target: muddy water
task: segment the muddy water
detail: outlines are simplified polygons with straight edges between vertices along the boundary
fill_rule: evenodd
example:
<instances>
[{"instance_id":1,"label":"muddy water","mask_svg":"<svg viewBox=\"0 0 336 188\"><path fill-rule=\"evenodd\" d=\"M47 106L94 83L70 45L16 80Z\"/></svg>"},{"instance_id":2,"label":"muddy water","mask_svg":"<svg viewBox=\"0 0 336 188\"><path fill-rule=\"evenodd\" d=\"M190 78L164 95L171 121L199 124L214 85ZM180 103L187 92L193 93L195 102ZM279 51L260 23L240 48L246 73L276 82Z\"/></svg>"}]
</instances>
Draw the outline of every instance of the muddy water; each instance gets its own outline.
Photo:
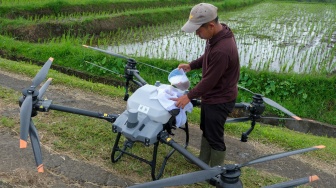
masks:
<instances>
[{"instance_id":1,"label":"muddy water","mask_svg":"<svg viewBox=\"0 0 336 188\"><path fill-rule=\"evenodd\" d=\"M304 73L325 71L332 72L336 70L336 53L335 55L336 27L336 9L329 6L321 4L317 5L309 4L263 3L257 6L254 6L243 11L239 11L228 14L222 15L223 19L222 22L226 23L231 27L235 34L240 56L241 66L245 66L257 70L268 70L278 72L293 72ZM153 58L174 59L189 62L202 54L204 49L205 41L198 38L194 33L190 34L183 33L177 28L174 32L163 37L156 38L150 41L110 46L108 50L118 53L135 56L143 56ZM278 12L271 11L279 8Z\"/></svg>"}]
</instances>

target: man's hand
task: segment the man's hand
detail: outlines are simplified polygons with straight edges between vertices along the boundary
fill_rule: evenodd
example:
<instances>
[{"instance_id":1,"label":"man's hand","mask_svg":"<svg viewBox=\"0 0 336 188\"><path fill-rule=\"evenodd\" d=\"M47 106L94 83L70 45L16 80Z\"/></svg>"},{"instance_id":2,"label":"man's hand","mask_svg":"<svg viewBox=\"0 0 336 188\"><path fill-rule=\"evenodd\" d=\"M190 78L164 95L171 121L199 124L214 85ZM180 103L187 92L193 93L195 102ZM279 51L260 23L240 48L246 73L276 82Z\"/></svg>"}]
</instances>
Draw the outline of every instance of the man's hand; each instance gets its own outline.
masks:
<instances>
[{"instance_id":1,"label":"man's hand","mask_svg":"<svg viewBox=\"0 0 336 188\"><path fill-rule=\"evenodd\" d=\"M187 95L184 95L178 98L171 98L171 100L176 101L175 103L175 107L176 106L183 109L190 101L190 100Z\"/></svg>"},{"instance_id":2,"label":"man's hand","mask_svg":"<svg viewBox=\"0 0 336 188\"><path fill-rule=\"evenodd\" d=\"M189 64L179 64L178 69L183 69L185 73L186 72L189 72L191 69Z\"/></svg>"}]
</instances>

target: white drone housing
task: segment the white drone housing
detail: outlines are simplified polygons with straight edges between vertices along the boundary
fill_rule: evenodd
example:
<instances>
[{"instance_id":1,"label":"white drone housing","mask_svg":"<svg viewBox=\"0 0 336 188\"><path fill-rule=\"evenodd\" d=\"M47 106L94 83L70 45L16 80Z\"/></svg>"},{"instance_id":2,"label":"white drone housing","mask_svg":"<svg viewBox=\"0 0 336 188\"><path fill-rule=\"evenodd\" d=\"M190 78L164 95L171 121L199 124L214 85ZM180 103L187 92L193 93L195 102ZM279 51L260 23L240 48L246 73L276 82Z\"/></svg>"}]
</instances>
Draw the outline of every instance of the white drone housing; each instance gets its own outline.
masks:
<instances>
[{"instance_id":1,"label":"white drone housing","mask_svg":"<svg viewBox=\"0 0 336 188\"><path fill-rule=\"evenodd\" d=\"M141 87L134 92L129 98L127 102L127 108L116 120L113 124L113 132L118 132L123 134L127 138L132 141L139 141L144 143L148 146L157 142L158 140L158 135L163 129L163 125L168 122L172 115L161 105L156 97L158 93L157 86L149 85L148 84Z\"/></svg>"}]
</instances>

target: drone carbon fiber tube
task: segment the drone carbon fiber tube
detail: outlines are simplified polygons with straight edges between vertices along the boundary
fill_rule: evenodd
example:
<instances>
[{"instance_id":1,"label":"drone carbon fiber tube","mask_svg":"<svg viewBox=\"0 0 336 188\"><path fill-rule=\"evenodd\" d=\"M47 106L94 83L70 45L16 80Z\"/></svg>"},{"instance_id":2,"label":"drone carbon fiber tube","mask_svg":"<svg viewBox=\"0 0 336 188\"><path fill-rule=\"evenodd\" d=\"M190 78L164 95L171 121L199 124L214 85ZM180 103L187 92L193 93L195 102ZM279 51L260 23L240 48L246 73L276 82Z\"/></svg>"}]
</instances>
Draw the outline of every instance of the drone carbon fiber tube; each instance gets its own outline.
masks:
<instances>
[{"instance_id":1,"label":"drone carbon fiber tube","mask_svg":"<svg viewBox=\"0 0 336 188\"><path fill-rule=\"evenodd\" d=\"M49 109L51 109L76 114L92 117L98 118L100 119L104 119L110 122L114 122L118 115L113 114L109 114L96 112L89 111L76 108L74 108L63 106L52 104L49 107Z\"/></svg>"},{"instance_id":2,"label":"drone carbon fiber tube","mask_svg":"<svg viewBox=\"0 0 336 188\"><path fill-rule=\"evenodd\" d=\"M245 109L246 107L247 106L241 103L235 103L234 109L235 108L241 108Z\"/></svg>"},{"instance_id":3,"label":"drone carbon fiber tube","mask_svg":"<svg viewBox=\"0 0 336 188\"><path fill-rule=\"evenodd\" d=\"M164 143L174 148L175 149L185 157L190 160L195 164L201 168L201 169L206 170L211 169L211 167L209 166L201 160L200 159L196 157L188 151L183 147L177 143L171 138L169 137L168 133L164 132L162 132L160 136L160 140Z\"/></svg>"},{"instance_id":4,"label":"drone carbon fiber tube","mask_svg":"<svg viewBox=\"0 0 336 188\"><path fill-rule=\"evenodd\" d=\"M138 84L140 87L147 84L147 82L141 77L137 71L131 71L136 78L138 79L141 84L141 85Z\"/></svg>"}]
</instances>

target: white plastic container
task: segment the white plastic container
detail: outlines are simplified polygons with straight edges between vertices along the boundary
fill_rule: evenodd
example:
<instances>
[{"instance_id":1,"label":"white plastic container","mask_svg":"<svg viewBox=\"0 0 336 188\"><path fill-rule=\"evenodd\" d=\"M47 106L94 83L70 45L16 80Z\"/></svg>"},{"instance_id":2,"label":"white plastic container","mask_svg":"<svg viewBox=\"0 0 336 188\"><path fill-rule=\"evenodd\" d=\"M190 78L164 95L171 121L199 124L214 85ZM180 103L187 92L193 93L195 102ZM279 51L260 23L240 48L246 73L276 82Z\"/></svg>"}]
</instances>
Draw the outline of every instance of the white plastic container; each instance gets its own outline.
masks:
<instances>
[{"instance_id":1,"label":"white plastic container","mask_svg":"<svg viewBox=\"0 0 336 188\"><path fill-rule=\"evenodd\" d=\"M172 85L179 89L183 91L188 90L188 89L190 86L190 82L188 78L183 70L184 69L173 69L175 70L171 71L168 77L168 79L171 84Z\"/></svg>"}]
</instances>

